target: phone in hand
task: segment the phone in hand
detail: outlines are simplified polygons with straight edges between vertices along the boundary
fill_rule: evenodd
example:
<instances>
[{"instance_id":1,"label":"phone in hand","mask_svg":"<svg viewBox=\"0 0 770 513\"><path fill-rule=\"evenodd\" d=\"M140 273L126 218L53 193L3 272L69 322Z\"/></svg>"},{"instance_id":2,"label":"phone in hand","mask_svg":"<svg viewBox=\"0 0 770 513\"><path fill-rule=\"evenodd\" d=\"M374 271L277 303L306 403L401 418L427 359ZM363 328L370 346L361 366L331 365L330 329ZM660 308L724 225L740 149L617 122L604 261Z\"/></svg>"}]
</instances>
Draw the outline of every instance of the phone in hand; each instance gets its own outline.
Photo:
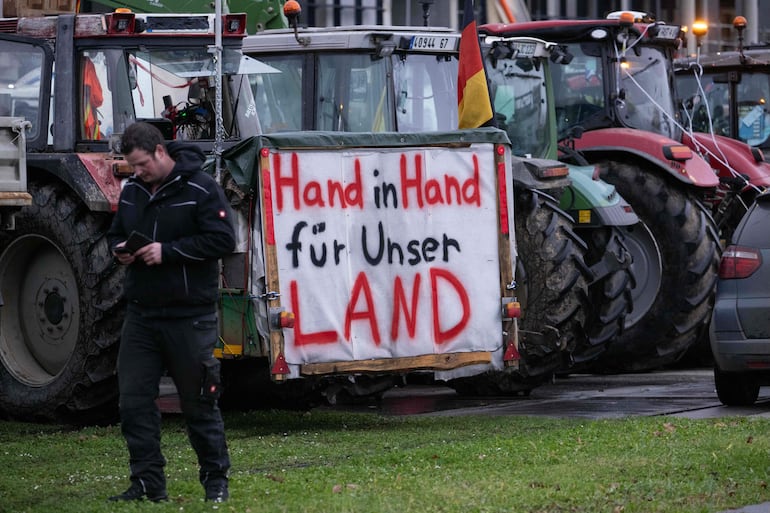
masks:
<instances>
[{"instance_id":1,"label":"phone in hand","mask_svg":"<svg viewBox=\"0 0 770 513\"><path fill-rule=\"evenodd\" d=\"M132 254L146 245L154 241L145 235L137 231L133 231L130 235L123 246L113 248L113 251L118 254Z\"/></svg>"},{"instance_id":2,"label":"phone in hand","mask_svg":"<svg viewBox=\"0 0 770 513\"><path fill-rule=\"evenodd\" d=\"M135 230L133 230L126 242L124 247L127 248L130 253L134 253L138 250L147 245L154 242L151 238Z\"/></svg>"}]
</instances>

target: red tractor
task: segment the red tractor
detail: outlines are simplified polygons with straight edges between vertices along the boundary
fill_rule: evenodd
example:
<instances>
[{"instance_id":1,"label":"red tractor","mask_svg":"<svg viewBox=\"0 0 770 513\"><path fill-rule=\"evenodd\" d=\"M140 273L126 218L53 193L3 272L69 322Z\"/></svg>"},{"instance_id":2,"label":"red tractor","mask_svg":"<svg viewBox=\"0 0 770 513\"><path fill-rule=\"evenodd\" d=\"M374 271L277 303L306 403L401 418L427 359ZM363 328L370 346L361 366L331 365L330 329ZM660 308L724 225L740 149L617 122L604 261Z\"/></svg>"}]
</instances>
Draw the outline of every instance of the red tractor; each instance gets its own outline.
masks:
<instances>
[{"instance_id":1,"label":"red tractor","mask_svg":"<svg viewBox=\"0 0 770 513\"><path fill-rule=\"evenodd\" d=\"M724 237L729 243L730 229L745 212L758 194L770 184L770 176L758 174L744 174L745 166L735 159L735 152L745 153L746 144L750 145L754 160L766 167L763 161L770 155L770 113L766 102L770 99L770 46L766 43L743 46L743 34L747 22L745 18L739 16L732 22L739 34L739 47L737 51L720 52L712 55L679 58L675 60L676 85L684 125L691 139L711 149L718 156L711 161L721 166L720 179L722 189L729 192L717 206L719 214L714 216L720 224ZM705 34L704 30L698 34L702 38Z\"/></svg>"},{"instance_id":2,"label":"red tractor","mask_svg":"<svg viewBox=\"0 0 770 513\"><path fill-rule=\"evenodd\" d=\"M603 179L614 185L639 216L651 237L628 237L640 243L631 247L636 284L633 293L634 310L626 316L623 336L593 366L604 371L645 370L676 362L700 339L711 315L721 246L712 214L718 183L718 167L711 165L683 139L674 107L672 59L681 41L681 27L635 20L633 14L630 19L556 20L507 24L481 25L480 35L504 37L529 36L556 43L573 57L569 64L550 67L554 83L557 120L561 143L580 151L588 163L601 165ZM750 148L744 151L755 163ZM760 171L755 164L749 172Z\"/></svg>"},{"instance_id":3,"label":"red tractor","mask_svg":"<svg viewBox=\"0 0 770 513\"><path fill-rule=\"evenodd\" d=\"M122 181L133 172L117 154L115 144L126 125L136 120L148 120L165 130L169 137L194 139L207 152L214 147L215 118L212 99L213 83L210 47L215 43L214 14L149 16L124 12L7 18L0 20L0 60L3 64L0 82L0 117L12 130L22 121L28 129L19 131L20 141L12 154L7 146L18 139L6 139L5 160L14 155L21 173L5 175L0 186L0 289L2 312L0 327L0 412L26 419L105 419L118 396L115 368L123 309L121 268L114 263L105 235L117 206ZM222 38L226 107L238 103L237 71L241 63L240 43L245 35L245 15L227 14ZM225 144L232 145L240 130L253 134L257 126L255 117L228 107L224 112Z\"/></svg>"}]
</instances>

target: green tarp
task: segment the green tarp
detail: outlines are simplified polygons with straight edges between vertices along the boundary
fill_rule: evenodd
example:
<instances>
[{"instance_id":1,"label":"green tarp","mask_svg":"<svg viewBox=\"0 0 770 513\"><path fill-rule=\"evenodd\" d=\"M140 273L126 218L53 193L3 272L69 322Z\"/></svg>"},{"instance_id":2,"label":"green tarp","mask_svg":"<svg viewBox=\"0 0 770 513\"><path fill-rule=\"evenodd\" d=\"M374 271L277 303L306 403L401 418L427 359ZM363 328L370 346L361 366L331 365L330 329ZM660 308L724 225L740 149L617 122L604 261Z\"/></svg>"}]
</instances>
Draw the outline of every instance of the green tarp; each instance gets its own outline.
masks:
<instances>
[{"instance_id":1,"label":"green tarp","mask_svg":"<svg viewBox=\"0 0 770 513\"><path fill-rule=\"evenodd\" d=\"M223 153L223 166L228 170L239 187L246 191L253 189L256 179L257 160L262 148L282 150L295 149L316 149L321 148L336 149L417 147L438 146L462 146L478 143L503 144L511 145L506 132L495 128L480 128L476 129L443 132L409 133L383 132L373 132L361 133L314 131L290 132L256 136L246 139Z\"/></svg>"}]
</instances>

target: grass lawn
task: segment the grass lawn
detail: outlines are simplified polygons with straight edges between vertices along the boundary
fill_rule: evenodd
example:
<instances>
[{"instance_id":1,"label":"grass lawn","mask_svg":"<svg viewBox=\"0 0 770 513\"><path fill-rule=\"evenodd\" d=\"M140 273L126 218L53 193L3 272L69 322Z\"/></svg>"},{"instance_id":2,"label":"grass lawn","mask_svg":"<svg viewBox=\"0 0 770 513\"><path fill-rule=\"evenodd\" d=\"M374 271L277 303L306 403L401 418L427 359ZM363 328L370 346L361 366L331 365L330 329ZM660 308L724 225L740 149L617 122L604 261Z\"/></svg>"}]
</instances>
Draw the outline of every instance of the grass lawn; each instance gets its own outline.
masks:
<instances>
[{"instance_id":1,"label":"grass lawn","mask_svg":"<svg viewBox=\"0 0 770 513\"><path fill-rule=\"evenodd\" d=\"M732 418L697 420L661 417L637 417L619 420L560 420L525 417L388 417L367 413L261 411L226 414L225 420L232 461L230 502L217 505L203 502L194 455L187 441L183 424L179 418L164 418L163 438L170 502L159 504L148 503L118 504L106 502L107 497L128 487L127 453L118 426L81 428L0 421L0 511L53 513L230 511L235 512L399 513L470 512L626 512L714 512L770 500L770 420L762 418Z\"/></svg>"}]
</instances>

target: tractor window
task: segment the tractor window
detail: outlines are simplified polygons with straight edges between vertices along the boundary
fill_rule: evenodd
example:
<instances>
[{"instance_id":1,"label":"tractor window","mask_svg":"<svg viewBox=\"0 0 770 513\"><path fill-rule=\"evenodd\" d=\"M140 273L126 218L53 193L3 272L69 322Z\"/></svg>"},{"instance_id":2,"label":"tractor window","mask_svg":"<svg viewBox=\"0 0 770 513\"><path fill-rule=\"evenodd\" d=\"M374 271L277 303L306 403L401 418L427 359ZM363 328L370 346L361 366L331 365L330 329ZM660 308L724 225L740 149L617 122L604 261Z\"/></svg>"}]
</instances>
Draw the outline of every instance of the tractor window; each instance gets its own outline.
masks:
<instances>
[{"instance_id":1,"label":"tractor window","mask_svg":"<svg viewBox=\"0 0 770 513\"><path fill-rule=\"evenodd\" d=\"M171 138L178 139L212 139L214 135L214 113L211 101L209 75L198 76L212 59L201 52L192 49L173 51L138 51L131 56L130 62L136 78L132 93L136 119L159 120L165 119L170 122ZM172 62L176 56L178 66Z\"/></svg>"},{"instance_id":2,"label":"tractor window","mask_svg":"<svg viewBox=\"0 0 770 513\"><path fill-rule=\"evenodd\" d=\"M126 127L134 121L135 117L132 92L136 85L136 70L135 65L128 63L133 61L133 55L124 53L122 50L114 49L105 51L108 63L108 70L111 70L111 83L113 86L112 94L113 100L113 132L116 134L122 134Z\"/></svg>"},{"instance_id":3,"label":"tractor window","mask_svg":"<svg viewBox=\"0 0 770 513\"><path fill-rule=\"evenodd\" d=\"M740 82L737 87L737 95L738 135L741 140L753 146L762 146L770 136L770 115L768 111L768 102L770 95L768 80L768 75L760 73L742 73Z\"/></svg>"},{"instance_id":4,"label":"tractor window","mask_svg":"<svg viewBox=\"0 0 770 513\"><path fill-rule=\"evenodd\" d=\"M515 154L521 156L545 157L550 139L545 71L545 64L531 58L501 58L487 61L488 78L490 82L496 119L499 127L508 133Z\"/></svg>"},{"instance_id":5,"label":"tractor window","mask_svg":"<svg viewBox=\"0 0 770 513\"><path fill-rule=\"evenodd\" d=\"M0 116L24 117L33 124L27 136L31 139L36 137L40 132L40 115L41 77L44 60L44 54L41 48L26 44L2 40L0 44Z\"/></svg>"},{"instance_id":6,"label":"tractor window","mask_svg":"<svg viewBox=\"0 0 770 513\"><path fill-rule=\"evenodd\" d=\"M112 95L109 85L105 53L101 51L92 51L83 53L80 60L80 71L81 75L80 88L80 138L87 140L99 140L109 138L113 131L112 100Z\"/></svg>"},{"instance_id":7,"label":"tractor window","mask_svg":"<svg viewBox=\"0 0 770 513\"><path fill-rule=\"evenodd\" d=\"M317 57L317 68L316 129L323 130L356 132L385 131L393 131L393 125L388 109L388 72L386 59L373 59L371 54L322 54Z\"/></svg>"},{"instance_id":8,"label":"tractor window","mask_svg":"<svg viewBox=\"0 0 770 513\"><path fill-rule=\"evenodd\" d=\"M672 138L678 138L675 126L675 114L670 77L670 61L663 51L657 48L639 46L626 53L626 63L618 62L619 84L619 101L615 104L620 119L628 127L651 131Z\"/></svg>"},{"instance_id":9,"label":"tractor window","mask_svg":"<svg viewBox=\"0 0 770 513\"><path fill-rule=\"evenodd\" d=\"M216 71L212 55L205 47L178 48L172 49L138 50L129 54L127 65L134 113L137 120L147 120L159 127L169 138L197 140L215 139L216 133L216 119L214 105L216 101L215 79ZM235 78L249 73L249 67L253 60L245 59L239 51L225 48L222 61L222 123L225 138L237 137L239 133L237 122L244 116L234 115L235 109L242 109L250 118L254 118L254 102L244 96L244 91L252 92L245 82Z\"/></svg>"},{"instance_id":10,"label":"tractor window","mask_svg":"<svg viewBox=\"0 0 770 513\"><path fill-rule=\"evenodd\" d=\"M393 80L395 87L396 116L398 131L421 131L454 130L458 126L457 109L457 58L453 56L412 54L403 55L397 54L392 56L393 70Z\"/></svg>"},{"instance_id":11,"label":"tractor window","mask_svg":"<svg viewBox=\"0 0 770 513\"><path fill-rule=\"evenodd\" d=\"M600 55L592 55L588 52L592 48L581 45L570 45L569 50L574 56L570 63L566 65L552 65L551 69L554 80L554 99L559 133L562 138L570 128L577 126L586 126L591 118L604 116L605 108L605 88L604 90L602 59Z\"/></svg>"},{"instance_id":12,"label":"tractor window","mask_svg":"<svg viewBox=\"0 0 770 513\"><path fill-rule=\"evenodd\" d=\"M302 122L302 109L307 101L302 95L303 61L302 56L280 56L260 56L260 60L276 69L278 73L254 74L249 76L250 82L256 102L256 108L263 133L272 133L280 131L295 131L303 129Z\"/></svg>"},{"instance_id":13,"label":"tractor window","mask_svg":"<svg viewBox=\"0 0 770 513\"><path fill-rule=\"evenodd\" d=\"M677 91L681 99L681 108L683 122L686 129L691 129L696 132L711 133L712 128L715 135L730 136L730 127L729 88L727 83L715 82L713 75L704 75L699 79L696 70L690 74L682 74L677 76Z\"/></svg>"}]
</instances>

